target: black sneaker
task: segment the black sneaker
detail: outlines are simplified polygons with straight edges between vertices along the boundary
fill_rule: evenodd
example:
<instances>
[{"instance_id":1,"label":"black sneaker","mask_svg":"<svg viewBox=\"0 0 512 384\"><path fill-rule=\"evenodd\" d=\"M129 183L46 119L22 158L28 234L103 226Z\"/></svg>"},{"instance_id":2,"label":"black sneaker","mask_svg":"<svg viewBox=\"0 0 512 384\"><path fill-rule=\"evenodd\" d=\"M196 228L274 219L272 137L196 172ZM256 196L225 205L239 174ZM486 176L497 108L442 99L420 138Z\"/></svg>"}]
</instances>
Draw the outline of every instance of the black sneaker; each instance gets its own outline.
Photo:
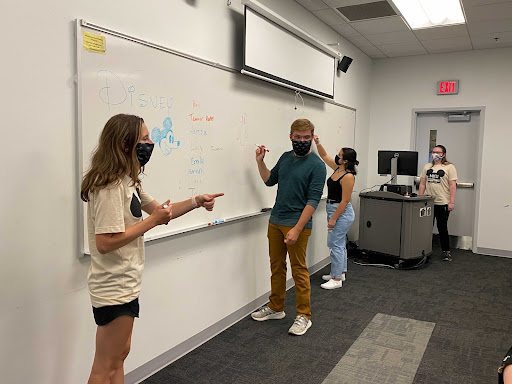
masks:
<instances>
[{"instance_id":1,"label":"black sneaker","mask_svg":"<svg viewBox=\"0 0 512 384\"><path fill-rule=\"evenodd\" d=\"M443 251L442 256L442 260L445 261L452 261L451 253L448 251Z\"/></svg>"}]
</instances>

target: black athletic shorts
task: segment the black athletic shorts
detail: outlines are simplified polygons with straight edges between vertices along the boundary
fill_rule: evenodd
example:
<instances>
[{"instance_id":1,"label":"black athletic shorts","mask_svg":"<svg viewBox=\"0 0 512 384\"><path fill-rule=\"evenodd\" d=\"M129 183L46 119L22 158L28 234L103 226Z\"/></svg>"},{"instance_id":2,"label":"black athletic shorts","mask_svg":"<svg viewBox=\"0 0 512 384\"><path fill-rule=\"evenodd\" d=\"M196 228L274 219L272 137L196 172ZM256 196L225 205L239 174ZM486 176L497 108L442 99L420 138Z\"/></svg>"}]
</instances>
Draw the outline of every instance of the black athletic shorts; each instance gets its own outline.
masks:
<instances>
[{"instance_id":1,"label":"black athletic shorts","mask_svg":"<svg viewBox=\"0 0 512 384\"><path fill-rule=\"evenodd\" d=\"M95 321L98 326L102 326L106 325L118 317L124 315L135 317L139 318L139 304L138 297L131 302L119 305L106 306L97 308L93 307L93 312Z\"/></svg>"}]
</instances>

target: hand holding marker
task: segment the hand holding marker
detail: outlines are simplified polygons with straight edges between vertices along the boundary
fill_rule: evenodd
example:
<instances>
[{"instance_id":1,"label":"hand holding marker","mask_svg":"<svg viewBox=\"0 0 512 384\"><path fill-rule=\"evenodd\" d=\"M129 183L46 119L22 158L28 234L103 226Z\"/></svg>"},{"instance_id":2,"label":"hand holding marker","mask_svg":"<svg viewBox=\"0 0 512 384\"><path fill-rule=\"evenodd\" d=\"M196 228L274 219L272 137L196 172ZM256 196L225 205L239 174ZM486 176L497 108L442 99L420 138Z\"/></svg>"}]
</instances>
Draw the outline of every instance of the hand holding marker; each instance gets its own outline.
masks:
<instances>
[{"instance_id":1,"label":"hand holding marker","mask_svg":"<svg viewBox=\"0 0 512 384\"><path fill-rule=\"evenodd\" d=\"M257 146L259 148L265 150L263 151L269 152L269 149L268 149L261 145L255 144L255 146Z\"/></svg>"}]
</instances>

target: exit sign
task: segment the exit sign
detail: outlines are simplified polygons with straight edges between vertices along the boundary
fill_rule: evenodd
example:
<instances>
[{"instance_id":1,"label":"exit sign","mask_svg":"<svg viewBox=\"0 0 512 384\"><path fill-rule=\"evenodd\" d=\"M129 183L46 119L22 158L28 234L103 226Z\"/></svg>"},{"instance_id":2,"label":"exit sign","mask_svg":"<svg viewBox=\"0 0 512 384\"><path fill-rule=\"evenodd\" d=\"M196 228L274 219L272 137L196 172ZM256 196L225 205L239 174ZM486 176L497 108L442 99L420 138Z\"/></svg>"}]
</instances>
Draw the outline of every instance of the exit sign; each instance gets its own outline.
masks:
<instances>
[{"instance_id":1,"label":"exit sign","mask_svg":"<svg viewBox=\"0 0 512 384\"><path fill-rule=\"evenodd\" d=\"M457 80L450 80L446 81L438 81L437 84L437 94L440 95L454 94L458 94L459 88L459 81Z\"/></svg>"}]
</instances>

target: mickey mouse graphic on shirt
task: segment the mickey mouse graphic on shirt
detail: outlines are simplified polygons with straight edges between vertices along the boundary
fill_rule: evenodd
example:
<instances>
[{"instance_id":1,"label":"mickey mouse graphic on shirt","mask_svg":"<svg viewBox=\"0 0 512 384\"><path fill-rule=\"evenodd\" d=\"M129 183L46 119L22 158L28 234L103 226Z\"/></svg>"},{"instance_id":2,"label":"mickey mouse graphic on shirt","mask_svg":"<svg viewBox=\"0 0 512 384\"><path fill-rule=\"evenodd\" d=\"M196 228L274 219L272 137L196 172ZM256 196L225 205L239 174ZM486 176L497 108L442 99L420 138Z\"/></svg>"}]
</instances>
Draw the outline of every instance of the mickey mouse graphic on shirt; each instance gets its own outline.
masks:
<instances>
[{"instance_id":1,"label":"mickey mouse graphic on shirt","mask_svg":"<svg viewBox=\"0 0 512 384\"><path fill-rule=\"evenodd\" d=\"M142 216L141 204L140 200L136 195L134 192L132 195L132 199L130 205L130 211L134 218L141 218ZM139 193L138 190L137 193Z\"/></svg>"},{"instance_id":2,"label":"mickey mouse graphic on shirt","mask_svg":"<svg viewBox=\"0 0 512 384\"><path fill-rule=\"evenodd\" d=\"M443 170L442 169L435 171L433 169L429 169L426 171L427 179L428 183L434 183L438 184L441 183L441 178L445 176L446 174L447 173Z\"/></svg>"},{"instance_id":3,"label":"mickey mouse graphic on shirt","mask_svg":"<svg viewBox=\"0 0 512 384\"><path fill-rule=\"evenodd\" d=\"M142 218L142 210L139 190L138 189L136 190L137 194L137 195L133 192L132 197L130 204L130 211L131 213L134 218ZM142 234L141 237L144 237L144 234Z\"/></svg>"}]
</instances>

